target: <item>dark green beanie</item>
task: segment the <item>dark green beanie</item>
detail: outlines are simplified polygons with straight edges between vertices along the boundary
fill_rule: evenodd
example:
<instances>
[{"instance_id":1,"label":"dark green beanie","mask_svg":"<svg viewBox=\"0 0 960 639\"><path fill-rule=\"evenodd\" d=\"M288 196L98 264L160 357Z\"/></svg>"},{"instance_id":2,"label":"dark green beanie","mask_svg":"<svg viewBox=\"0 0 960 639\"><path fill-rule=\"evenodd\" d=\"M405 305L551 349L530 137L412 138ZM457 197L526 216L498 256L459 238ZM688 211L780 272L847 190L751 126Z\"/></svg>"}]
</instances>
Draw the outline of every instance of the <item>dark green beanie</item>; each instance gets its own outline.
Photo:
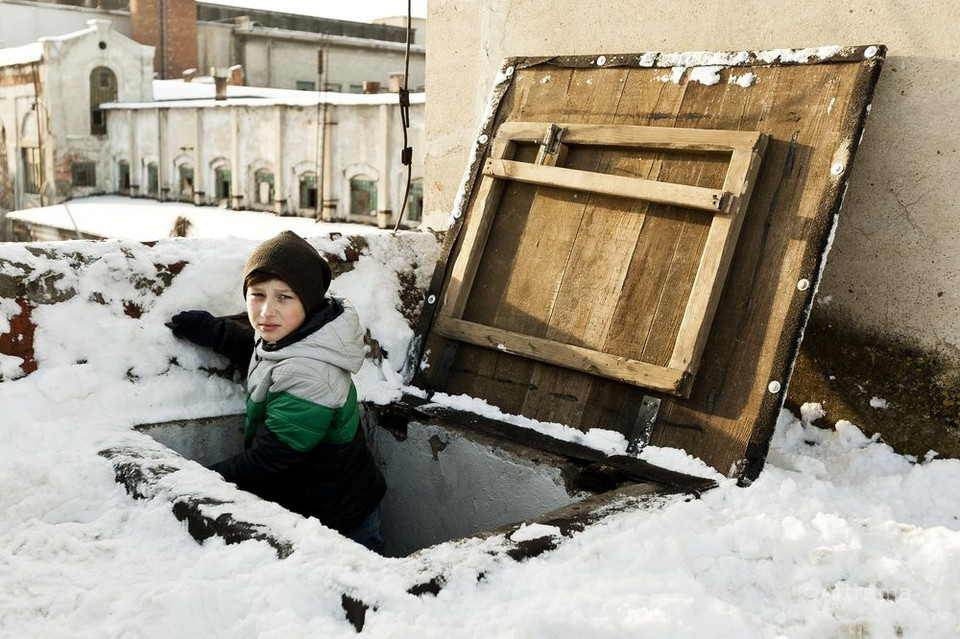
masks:
<instances>
[{"instance_id":1,"label":"dark green beanie","mask_svg":"<svg viewBox=\"0 0 960 639\"><path fill-rule=\"evenodd\" d=\"M257 272L269 274L285 282L294 292L300 300L308 316L325 305L325 296L331 280L331 271L327 262L311 244L293 232L288 230L259 245L247 261L244 270L243 293L245 298L251 275Z\"/></svg>"}]
</instances>

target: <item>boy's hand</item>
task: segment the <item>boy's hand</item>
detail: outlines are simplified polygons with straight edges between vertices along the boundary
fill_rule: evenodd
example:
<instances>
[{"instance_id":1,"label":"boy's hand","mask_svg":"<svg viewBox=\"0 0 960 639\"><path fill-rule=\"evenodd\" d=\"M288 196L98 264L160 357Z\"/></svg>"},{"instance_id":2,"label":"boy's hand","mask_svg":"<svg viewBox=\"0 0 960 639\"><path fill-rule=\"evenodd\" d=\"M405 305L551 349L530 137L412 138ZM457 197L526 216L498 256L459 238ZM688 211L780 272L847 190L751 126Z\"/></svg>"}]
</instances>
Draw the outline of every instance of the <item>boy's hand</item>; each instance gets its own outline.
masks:
<instances>
[{"instance_id":1,"label":"boy's hand","mask_svg":"<svg viewBox=\"0 0 960 639\"><path fill-rule=\"evenodd\" d=\"M174 316L165 325L171 329L176 337L184 338L201 347L213 348L221 339L224 329L224 320L215 317L206 311L198 310L182 311Z\"/></svg>"}]
</instances>

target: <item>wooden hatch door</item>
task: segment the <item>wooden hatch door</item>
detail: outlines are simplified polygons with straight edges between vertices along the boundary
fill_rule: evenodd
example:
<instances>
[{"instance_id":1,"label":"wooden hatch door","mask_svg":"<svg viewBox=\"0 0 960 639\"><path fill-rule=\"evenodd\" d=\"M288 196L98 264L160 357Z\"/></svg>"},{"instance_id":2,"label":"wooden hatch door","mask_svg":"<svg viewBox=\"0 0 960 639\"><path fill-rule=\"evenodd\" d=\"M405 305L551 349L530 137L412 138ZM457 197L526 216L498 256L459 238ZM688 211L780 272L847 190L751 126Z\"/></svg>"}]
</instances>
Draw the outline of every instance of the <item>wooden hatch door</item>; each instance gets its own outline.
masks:
<instances>
[{"instance_id":1,"label":"wooden hatch door","mask_svg":"<svg viewBox=\"0 0 960 639\"><path fill-rule=\"evenodd\" d=\"M490 157L486 160L464 240L456 260L435 329L441 336L676 395L687 396L707 336L766 143L762 133L620 125L605 125L507 122L499 127ZM581 194L601 216L607 207L623 210L626 205L639 219L626 227L617 241L632 246L667 244L684 232L685 218L672 216L663 224L644 224L646 217L658 214L649 204L693 210L704 217L699 224L690 225L690 230L705 237L693 256L679 251L662 253L656 273L669 273L675 266L696 262L697 268L681 286L683 294L659 301L679 306L673 311L680 320L673 330L659 332L660 326L650 325L648 334L635 333L636 342L655 340L669 342L669 357L662 363L644 359L636 344L603 348L604 336L593 331L598 321L608 326L621 300L611 296L604 310L609 316L595 317L593 324L567 325L564 330L535 334L523 333L506 326L464 319L464 313L503 193L503 181L548 187L535 192L534 199L549 199L557 190ZM608 154L647 152L654 157L665 150L681 156L715 154L727 163L720 189L563 167L572 147L598 147ZM583 297L576 293L552 300L551 313L571 315L576 310L559 305L579 306ZM539 149L533 163L516 160L518 144L539 142ZM659 288L661 283L638 272L637 277L650 288ZM543 251L576 250L578 246L547 246ZM617 265L598 261L591 268L606 270ZM507 290L501 302L515 304ZM570 256L560 255L568 266L576 263ZM545 312L541 318L546 326L550 319ZM662 170L664 158L655 161ZM635 290L637 296L650 294ZM611 263L621 256L610 256Z\"/></svg>"},{"instance_id":2,"label":"wooden hatch door","mask_svg":"<svg viewBox=\"0 0 960 639\"><path fill-rule=\"evenodd\" d=\"M750 481L762 468L830 243L886 49L880 45L743 52L644 53L507 59L499 73L453 212L453 222L419 323L416 385L427 391L479 398L507 413L578 428L615 430L636 444L680 448L728 475Z\"/></svg>"}]
</instances>

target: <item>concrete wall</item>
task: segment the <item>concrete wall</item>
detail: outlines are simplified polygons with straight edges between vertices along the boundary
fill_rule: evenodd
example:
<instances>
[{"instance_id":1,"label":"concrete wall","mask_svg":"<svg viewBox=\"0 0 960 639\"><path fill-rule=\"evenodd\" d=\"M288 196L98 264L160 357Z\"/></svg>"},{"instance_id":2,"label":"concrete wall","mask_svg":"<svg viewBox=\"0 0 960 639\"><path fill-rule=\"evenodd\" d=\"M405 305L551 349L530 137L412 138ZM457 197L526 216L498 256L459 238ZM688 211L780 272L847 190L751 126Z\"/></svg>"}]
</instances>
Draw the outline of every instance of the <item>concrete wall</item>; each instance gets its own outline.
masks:
<instances>
[{"instance_id":1,"label":"concrete wall","mask_svg":"<svg viewBox=\"0 0 960 639\"><path fill-rule=\"evenodd\" d=\"M412 422L408 424L406 438L400 441L388 431L373 424L367 426L368 442L388 485L388 490L381 504L387 555L400 556L445 541L492 530L518 521L529 520L572 503L578 499L567 492L560 469L545 463L532 461L537 457L536 450L523 455L509 452L504 447L482 442L441 426Z\"/></svg>"},{"instance_id":2,"label":"concrete wall","mask_svg":"<svg viewBox=\"0 0 960 639\"><path fill-rule=\"evenodd\" d=\"M76 160L96 161L98 175L108 175L111 169L107 148L102 142L102 135L91 135L90 85L92 72L98 67L108 67L117 78L117 100L122 101L139 101L152 99L152 70L153 48L139 44L112 30L110 21L93 21L83 36L45 40L44 64L42 68L42 84L46 93L44 103L49 119L49 131L48 142L52 150L53 160L47 171L52 173L51 183L55 188L54 201L59 201L68 196L76 197L102 191L102 187L76 188L71 185L71 163Z\"/></svg>"},{"instance_id":3,"label":"concrete wall","mask_svg":"<svg viewBox=\"0 0 960 639\"><path fill-rule=\"evenodd\" d=\"M5 211L11 210L24 204L21 152L21 147L36 147L39 143L43 119L39 117L35 105L37 96L33 79L39 72L39 62L0 69L0 145L4 145L0 152L0 161L5 163L0 169L0 221Z\"/></svg>"},{"instance_id":4,"label":"concrete wall","mask_svg":"<svg viewBox=\"0 0 960 639\"><path fill-rule=\"evenodd\" d=\"M504 56L768 49L831 45L883 43L889 50L819 293L819 303L810 321L847 328L868 340L891 339L891 349L907 345L950 362L933 372L940 377L955 371L960 345L960 203L953 186L960 171L960 53L954 28L960 21L960 3L925 0L910 3L873 0L851 3L817 1L805 3L681 0L653 5L622 1L591 3L505 0L471 3L437 0L430 3L427 77L429 88L426 204L430 223L440 227L448 217L499 65Z\"/></svg>"},{"instance_id":5,"label":"concrete wall","mask_svg":"<svg viewBox=\"0 0 960 639\"><path fill-rule=\"evenodd\" d=\"M109 19L113 24L113 28L120 33L130 36L132 30L129 14L125 12L111 11L61 5L52 5L4 0L0 5L0 47L15 47L34 42L42 37L58 35L84 29L89 19Z\"/></svg>"},{"instance_id":6,"label":"concrete wall","mask_svg":"<svg viewBox=\"0 0 960 639\"><path fill-rule=\"evenodd\" d=\"M147 165L157 162L162 199L192 201L199 204L217 204L214 182L216 168L229 168L232 180L230 206L312 217L316 211L300 207L300 177L306 173L324 174L325 200L334 201L326 215L335 219L347 219L350 214L350 178L363 175L378 181L377 213L388 211L399 213L407 169L399 161L403 140L397 105L374 96L370 104L304 105L270 104L254 105L135 107L111 109L107 135L113 181L106 185L109 192L119 191L116 168L121 160L129 162L134 195L148 195ZM415 148L413 180L423 180L423 104L411 105L411 143ZM275 205L257 202L255 172L262 169L273 173ZM180 192L179 165L188 164L194 168L193 192ZM318 147L323 145L317 122L327 117L328 148L325 159ZM375 216L355 220L371 222Z\"/></svg>"},{"instance_id":7,"label":"concrete wall","mask_svg":"<svg viewBox=\"0 0 960 639\"><path fill-rule=\"evenodd\" d=\"M141 45L114 30L110 21L92 20L84 29L68 35L41 39L42 60L36 64L36 86L28 65L6 66L0 78L0 125L5 133L8 186L0 200L9 201L18 209L58 202L69 196L81 196L100 191L101 187L71 187L71 165L74 160L95 161L98 182L112 170L102 135L91 135L91 74L98 66L110 69L116 78L117 98L122 101L139 101L152 99L152 48ZM22 174L21 147L39 146L42 150L43 160L40 195L25 194Z\"/></svg>"},{"instance_id":8,"label":"concrete wall","mask_svg":"<svg viewBox=\"0 0 960 639\"><path fill-rule=\"evenodd\" d=\"M236 30L235 34L236 46L241 55L231 63L243 65L248 85L296 89L298 81L318 83L318 51L322 48L326 50L322 82L327 85L334 85L344 92L359 92L364 82L378 82L383 90L387 90L391 73L403 72L405 49L403 43L363 41L311 34L300 39L276 37L277 31L253 27ZM424 49L416 46L411 52L411 60L409 85L412 91L424 87ZM201 32L216 36L220 31L204 27ZM212 52L212 39L209 45L204 45Z\"/></svg>"}]
</instances>

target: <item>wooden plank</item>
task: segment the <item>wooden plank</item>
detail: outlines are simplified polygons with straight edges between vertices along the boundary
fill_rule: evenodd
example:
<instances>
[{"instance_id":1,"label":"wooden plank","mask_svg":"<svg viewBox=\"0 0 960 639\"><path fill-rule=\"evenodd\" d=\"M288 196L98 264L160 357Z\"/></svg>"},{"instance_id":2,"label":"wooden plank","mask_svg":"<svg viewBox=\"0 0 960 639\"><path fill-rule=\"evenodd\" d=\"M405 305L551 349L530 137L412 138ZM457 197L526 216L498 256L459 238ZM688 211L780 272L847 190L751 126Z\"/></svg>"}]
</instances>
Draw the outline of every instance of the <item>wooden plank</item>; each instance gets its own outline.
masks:
<instances>
[{"instance_id":1,"label":"wooden plank","mask_svg":"<svg viewBox=\"0 0 960 639\"><path fill-rule=\"evenodd\" d=\"M638 239L645 229L640 225L648 222L646 216L652 209L663 208L646 202L636 201L628 213L599 210L584 240L586 248L581 254L586 258L577 262L575 272L593 273L594 287L584 285L570 291L571 298L580 297L581 303L568 306L573 317L567 320L569 326L585 326L597 332L589 346L602 351L614 328L615 310L629 283L630 269L638 244ZM662 127L675 127L687 85L668 83L650 84L646 70L634 69L626 79L624 93L612 123L621 126L647 126L654 122ZM593 381L588 391L580 423L583 428L595 427L628 434L633 427L644 396L652 392L647 389L597 377ZM659 175L663 161L663 154L642 153L633 156L621 155L610 159L604 172L635 175L652 179ZM600 262L592 263L589 257L607 250L608 254L603 262L606 266L606 272L599 267ZM619 216L639 225L633 228L617 222ZM609 236L617 237L617 241L610 241ZM597 202L599 209L604 202Z\"/></svg>"},{"instance_id":2,"label":"wooden plank","mask_svg":"<svg viewBox=\"0 0 960 639\"><path fill-rule=\"evenodd\" d=\"M523 266L513 269L503 278L505 294L499 304L495 326L543 338L551 329L550 324L561 288L568 272L570 250L583 227L583 218L586 201L582 194L548 187L518 184L536 194L537 202L529 207L524 217L516 219L519 225L505 226L503 236L509 243L517 233L520 237L515 246ZM527 384L523 402L514 408L520 414L539 414L543 420L577 423L586 399L577 389L589 375L502 353L498 359L510 369L510 374L526 375ZM543 128L550 122L566 120L588 111L601 121L609 116L604 112L615 104L623 87L621 79L627 75L627 70L601 78L589 70L578 70L563 83L564 97L563 115L554 117L555 109L548 108L529 119L545 120ZM569 168L594 171L599 167L603 154L601 149L580 147L569 151L564 165ZM560 77L554 73L549 84L561 85ZM521 361L534 364L527 368Z\"/></svg>"},{"instance_id":3,"label":"wooden plank","mask_svg":"<svg viewBox=\"0 0 960 639\"><path fill-rule=\"evenodd\" d=\"M728 152L738 148L753 148L756 144L759 133L755 131L719 130L657 126L629 125L588 124L568 122L555 122L564 131L563 142L569 145L586 144L605 146L632 146L664 150L684 150L704 152ZM515 141L539 141L543 134L543 123L511 121L502 123L498 129L497 136L504 136Z\"/></svg>"},{"instance_id":4,"label":"wooden plank","mask_svg":"<svg viewBox=\"0 0 960 639\"><path fill-rule=\"evenodd\" d=\"M736 282L730 274L719 307L728 312L721 318L715 317L702 354L696 378L686 400L664 399L652 439L653 444L682 448L704 457L706 448L717 448L718 456L711 458L721 472L730 472L733 450L744 451L744 443L736 432L738 415L745 409L747 388L753 386L756 373L745 360L742 367L731 365L738 357L745 336L739 331L744 327L729 324L748 315L749 308L757 302L751 299L753 283L742 281ZM756 70L755 86L744 92L732 85L719 97L709 88L695 83L689 90L683 112L703 114L697 124L709 128L738 128L767 131L771 110L784 108L775 97L790 89L786 87L773 87L769 70ZM759 215L752 206L744 215L739 242L743 239L744 228L756 228L748 216ZM721 75L721 84L729 75L737 72L730 70ZM733 259L746 257L737 251ZM722 329L735 328L733 333ZM781 229L770 229L776 234Z\"/></svg>"},{"instance_id":5,"label":"wooden plank","mask_svg":"<svg viewBox=\"0 0 960 639\"><path fill-rule=\"evenodd\" d=\"M470 210L471 223L466 229L461 247L453 267L441 313L454 317L462 317L468 296L498 207L503 184L495 180L484 178L480 183L474 203L475 210ZM493 156L499 158L512 156L515 144L508 140L497 140L492 151Z\"/></svg>"},{"instance_id":6,"label":"wooden plank","mask_svg":"<svg viewBox=\"0 0 960 639\"><path fill-rule=\"evenodd\" d=\"M828 173L836 149L849 143L842 133L842 121L851 105L850 83L858 64L844 72L815 65L806 67L755 69L756 85L765 91L748 93L745 103L713 117L710 126L727 126L731 120L744 122L744 126L762 127L771 139L744 222L725 291L689 402L666 402L661 408L663 422L653 441L659 445L683 447L726 474L749 476L759 471L757 465L747 471L742 464L764 457L766 439L761 437L753 450L749 445L758 428L770 433L777 416L782 394L769 392L767 385L774 380L784 389L791 364L788 354L798 341L802 318L800 299L807 298L795 288L800 277L814 281L818 272L816 265L828 233L824 199L832 189ZM794 96L787 104L772 100L772 96ZM690 104L690 109L702 109L699 104ZM689 427L698 423L699 431Z\"/></svg>"},{"instance_id":7,"label":"wooden plank","mask_svg":"<svg viewBox=\"0 0 960 639\"><path fill-rule=\"evenodd\" d=\"M563 257L560 253L539 253L538 243L560 247L571 240L579 223L575 217L564 216L559 219L532 207L542 188L530 185L508 182L501 198L501 206L488 240L491 249L482 257L463 318L495 326L521 327L526 331L542 335L554 293L552 287L559 286ZM464 346L464 355L484 373L471 380L465 375L453 378L448 391L486 397L498 397L496 405L506 412L520 413L530 389L536 362L485 348ZM568 89L578 84L581 73L573 70L545 68L520 71L514 77L514 85L519 91L507 91L503 108L517 118L541 122L541 135L549 122L567 119L567 114L580 107ZM537 149L535 144L519 144L515 159L534 161ZM601 95L609 99L610 93L602 88Z\"/></svg>"},{"instance_id":8,"label":"wooden plank","mask_svg":"<svg viewBox=\"0 0 960 639\"><path fill-rule=\"evenodd\" d=\"M490 158L484 165L484 175L502 179L593 193L644 200L675 206L680 206L709 211L718 211L724 208L725 193L721 190L700 188L685 185L611 175Z\"/></svg>"},{"instance_id":9,"label":"wooden plank","mask_svg":"<svg viewBox=\"0 0 960 639\"><path fill-rule=\"evenodd\" d=\"M608 332L612 311L620 296L636 237L642 228L649 202L584 194L586 202L581 223L565 267L564 276L550 315L546 337L599 351ZM537 363L521 413L560 423L602 425L613 430L631 427L635 420L631 406L639 406L640 398L634 403L622 384L557 366ZM602 148L595 171L603 173L649 178L656 165L656 154L632 151L633 160L627 167L622 163L621 149ZM647 123L636 118L657 110L655 102L645 109L633 101L634 89L630 79L634 70L614 78L623 90L614 111L609 116L609 124L615 124L627 113L634 123ZM580 76L583 81L572 90L588 92L601 83L595 70L591 75ZM602 406L594 395L594 387L605 384L618 386L616 395L604 395ZM671 96L683 88L662 87L661 95Z\"/></svg>"},{"instance_id":10,"label":"wooden plank","mask_svg":"<svg viewBox=\"0 0 960 639\"><path fill-rule=\"evenodd\" d=\"M682 383L683 372L669 369L572 345L504 330L447 317L439 317L435 329L440 335L512 354L518 354L538 361L560 365L572 369L667 392L674 392Z\"/></svg>"},{"instance_id":11,"label":"wooden plank","mask_svg":"<svg viewBox=\"0 0 960 639\"><path fill-rule=\"evenodd\" d=\"M676 340L669 367L688 371L691 380L696 372L726 278L744 216L736 213L727 213L714 216ZM757 147L750 150L743 149L734 151L725 181L724 189L736 189L736 208L738 212L747 206L766 145L766 136L758 138Z\"/></svg>"}]
</instances>

